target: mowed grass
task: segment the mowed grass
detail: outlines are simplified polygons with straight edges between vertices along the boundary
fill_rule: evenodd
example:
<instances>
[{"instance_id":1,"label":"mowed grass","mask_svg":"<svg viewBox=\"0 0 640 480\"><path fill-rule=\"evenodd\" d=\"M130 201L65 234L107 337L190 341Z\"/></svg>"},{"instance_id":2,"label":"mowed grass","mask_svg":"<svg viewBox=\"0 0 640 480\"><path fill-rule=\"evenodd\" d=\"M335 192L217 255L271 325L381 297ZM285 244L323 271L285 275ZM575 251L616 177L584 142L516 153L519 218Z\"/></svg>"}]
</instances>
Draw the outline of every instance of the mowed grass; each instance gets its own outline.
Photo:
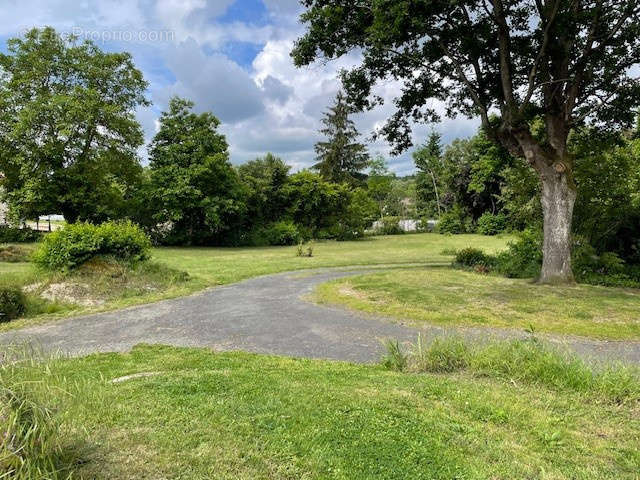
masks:
<instances>
[{"instance_id":1,"label":"mowed grass","mask_svg":"<svg viewBox=\"0 0 640 480\"><path fill-rule=\"evenodd\" d=\"M482 248L487 252L494 253L504 249L511 236L492 237L479 235L462 235L448 236L428 233L391 236L368 237L361 240L348 242L322 241L314 243L313 258L296 257L296 247L230 248L163 248L154 250L154 258L173 268L187 271L190 275L203 280L208 285L219 285L236 282L250 277L281 272L311 268L374 265L394 265L409 264L450 263L452 256L443 252L474 246Z\"/></svg>"},{"instance_id":2,"label":"mowed grass","mask_svg":"<svg viewBox=\"0 0 640 480\"><path fill-rule=\"evenodd\" d=\"M450 262L452 257L442 251L480 245L488 252L495 252L505 248L509 236L493 237L474 235L445 236L434 234L413 234L408 235L372 237L350 242L320 241L314 243L314 256L310 258L296 257L296 247L233 248L157 248L153 250L152 262L168 269L163 282L161 268L153 267L132 272L125 285L119 278L102 275L92 278L87 275L78 275L70 281L83 284L100 293L102 298L99 305L80 305L67 302L47 303L32 295L26 318L0 324L0 332L47 322L56 318L106 311L188 295L207 288L231 283L261 275L304 269L373 265L439 264ZM25 287L50 280L57 283L67 281L58 274L48 274L38 271L31 263L16 263L0 262L0 285L14 285ZM177 272L186 272L189 277L178 281L173 280ZM26 248L36 248L32 245Z\"/></svg>"},{"instance_id":3,"label":"mowed grass","mask_svg":"<svg viewBox=\"0 0 640 480\"><path fill-rule=\"evenodd\" d=\"M42 385L47 404L59 414L62 426L60 437L67 459L72 451L74 478L97 479L406 479L636 479L640 466L640 412L636 396L625 402L615 402L596 393L565 388L553 388L535 382L476 376L467 373L445 374L395 373L379 367L236 353L213 353L207 350L140 345L127 354L98 354L79 359L49 361L46 369L36 367L14 374L13 381L22 380L35 388Z\"/></svg>"},{"instance_id":4,"label":"mowed grass","mask_svg":"<svg viewBox=\"0 0 640 480\"><path fill-rule=\"evenodd\" d=\"M574 335L613 340L640 340L640 290L581 285L566 287L541 286L526 280L510 279L445 268L419 268L415 269L399 269L338 280L318 287L315 297L319 303L344 305L353 309L391 317L416 326L431 324L439 325L476 327L483 326L524 329L533 328L536 332Z\"/></svg>"}]
</instances>

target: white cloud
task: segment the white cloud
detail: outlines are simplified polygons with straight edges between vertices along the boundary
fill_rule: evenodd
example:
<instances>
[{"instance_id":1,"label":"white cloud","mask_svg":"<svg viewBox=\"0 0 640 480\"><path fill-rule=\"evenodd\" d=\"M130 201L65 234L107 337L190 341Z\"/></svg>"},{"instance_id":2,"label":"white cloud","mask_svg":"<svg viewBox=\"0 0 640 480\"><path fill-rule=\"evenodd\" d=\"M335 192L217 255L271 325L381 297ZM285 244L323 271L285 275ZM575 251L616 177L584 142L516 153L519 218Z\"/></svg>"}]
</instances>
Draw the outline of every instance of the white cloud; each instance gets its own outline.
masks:
<instances>
[{"instance_id":1,"label":"white cloud","mask_svg":"<svg viewBox=\"0 0 640 480\"><path fill-rule=\"evenodd\" d=\"M314 161L313 147L319 136L320 121L322 114L332 102L339 87L337 72L356 63L359 55L355 54L328 64L320 63L300 69L294 67L290 55L294 42L305 30L297 19L302 10L297 0L263 0L268 12L269 25L254 25L238 21L221 23L220 18L236 0L114 0L107 2L96 0L3 0L0 4L0 35L16 35L19 27L51 25L60 30L69 31L75 27L97 30L119 29L173 31L175 40L144 44L122 43L105 46L115 49L128 49L151 84L150 97L154 103L153 107L140 109L137 113L149 141L155 131L157 118L173 94L181 95L194 101L199 111L210 110L223 121L223 130L228 136L234 163L239 163L271 151L281 156L296 168L310 166ZM399 85L393 81L377 88L388 101L382 108L355 116L356 123L365 139L393 113L392 97L399 92ZM231 42L247 43L260 46L261 50L249 67L243 67L223 53ZM478 121L446 120L435 128L443 133L444 141L450 141L456 136L467 136L477 128ZM397 173L409 173L413 167L409 153L391 161ZM414 139L420 144L428 134L430 126L415 126ZM382 141L370 145L370 152L388 154L390 147ZM25 25L16 24L16 19L27 19Z\"/></svg>"}]
</instances>

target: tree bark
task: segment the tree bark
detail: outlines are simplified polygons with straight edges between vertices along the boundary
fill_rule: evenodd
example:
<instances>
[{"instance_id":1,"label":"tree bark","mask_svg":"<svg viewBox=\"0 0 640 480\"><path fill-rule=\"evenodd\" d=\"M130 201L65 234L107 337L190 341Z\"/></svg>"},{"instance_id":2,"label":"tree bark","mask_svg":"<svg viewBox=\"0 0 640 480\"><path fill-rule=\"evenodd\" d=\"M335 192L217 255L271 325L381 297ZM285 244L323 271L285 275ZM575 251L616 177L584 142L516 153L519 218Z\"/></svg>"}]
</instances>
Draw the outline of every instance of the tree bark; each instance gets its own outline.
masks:
<instances>
[{"instance_id":1,"label":"tree bark","mask_svg":"<svg viewBox=\"0 0 640 480\"><path fill-rule=\"evenodd\" d=\"M565 284L574 282L574 278L571 263L571 231L574 205L576 198L576 190L565 171L557 171L557 168L549 167L549 169L541 174L542 190L541 200L543 209L544 237L543 244L543 263L539 283L548 284Z\"/></svg>"}]
</instances>

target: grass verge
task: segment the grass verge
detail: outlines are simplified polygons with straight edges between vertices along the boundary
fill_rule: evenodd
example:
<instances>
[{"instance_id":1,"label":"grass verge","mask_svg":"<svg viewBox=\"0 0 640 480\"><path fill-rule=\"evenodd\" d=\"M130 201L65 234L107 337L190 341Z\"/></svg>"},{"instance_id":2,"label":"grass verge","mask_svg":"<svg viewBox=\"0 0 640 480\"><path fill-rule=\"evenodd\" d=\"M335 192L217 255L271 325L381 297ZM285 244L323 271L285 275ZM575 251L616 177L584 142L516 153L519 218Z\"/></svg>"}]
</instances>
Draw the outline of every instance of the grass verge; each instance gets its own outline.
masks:
<instances>
[{"instance_id":1,"label":"grass verge","mask_svg":"<svg viewBox=\"0 0 640 480\"><path fill-rule=\"evenodd\" d=\"M619 340L640 340L640 290L580 285L560 288L535 284L525 280L511 279L446 268L406 269L402 269L347 278L321 285L316 291L315 298L319 303L343 305L358 310L399 319L417 326L429 324L472 327L485 326L522 329L533 328L537 333L570 334L600 339Z\"/></svg>"},{"instance_id":2,"label":"grass verge","mask_svg":"<svg viewBox=\"0 0 640 480\"><path fill-rule=\"evenodd\" d=\"M382 367L236 353L215 354L207 350L140 345L127 354L97 354L85 358L49 361L45 368L26 367L13 373L13 379L44 380L50 393L48 407L60 415L60 441L67 442L82 435L81 461L76 466L76 478L107 479L149 478L230 479L380 479L402 478L447 479L501 479L528 478L635 479L640 468L639 434L640 420L637 399L628 396L617 402L595 388L574 388L564 382L544 382L528 366L539 361L507 362L511 367L499 375L483 375L465 368L451 373L397 373ZM495 346L497 354L505 347Z\"/></svg>"}]
</instances>

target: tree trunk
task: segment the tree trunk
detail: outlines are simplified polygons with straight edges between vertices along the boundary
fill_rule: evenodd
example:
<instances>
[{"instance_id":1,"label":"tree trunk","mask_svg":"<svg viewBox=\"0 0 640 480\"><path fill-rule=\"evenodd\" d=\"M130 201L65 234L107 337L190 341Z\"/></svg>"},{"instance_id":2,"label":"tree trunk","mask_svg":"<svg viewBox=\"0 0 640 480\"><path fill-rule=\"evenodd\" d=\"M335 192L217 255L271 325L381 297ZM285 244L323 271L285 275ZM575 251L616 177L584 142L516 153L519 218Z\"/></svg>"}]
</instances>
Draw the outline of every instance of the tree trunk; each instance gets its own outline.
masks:
<instances>
[{"instance_id":1,"label":"tree trunk","mask_svg":"<svg viewBox=\"0 0 640 480\"><path fill-rule=\"evenodd\" d=\"M576 191L565 171L559 172L550 167L549 170L541 175L542 187L542 195L541 199L543 210L544 231L543 252L543 263L539 283L548 284L563 284L575 282L571 266L571 231L574 205L576 197Z\"/></svg>"}]
</instances>

